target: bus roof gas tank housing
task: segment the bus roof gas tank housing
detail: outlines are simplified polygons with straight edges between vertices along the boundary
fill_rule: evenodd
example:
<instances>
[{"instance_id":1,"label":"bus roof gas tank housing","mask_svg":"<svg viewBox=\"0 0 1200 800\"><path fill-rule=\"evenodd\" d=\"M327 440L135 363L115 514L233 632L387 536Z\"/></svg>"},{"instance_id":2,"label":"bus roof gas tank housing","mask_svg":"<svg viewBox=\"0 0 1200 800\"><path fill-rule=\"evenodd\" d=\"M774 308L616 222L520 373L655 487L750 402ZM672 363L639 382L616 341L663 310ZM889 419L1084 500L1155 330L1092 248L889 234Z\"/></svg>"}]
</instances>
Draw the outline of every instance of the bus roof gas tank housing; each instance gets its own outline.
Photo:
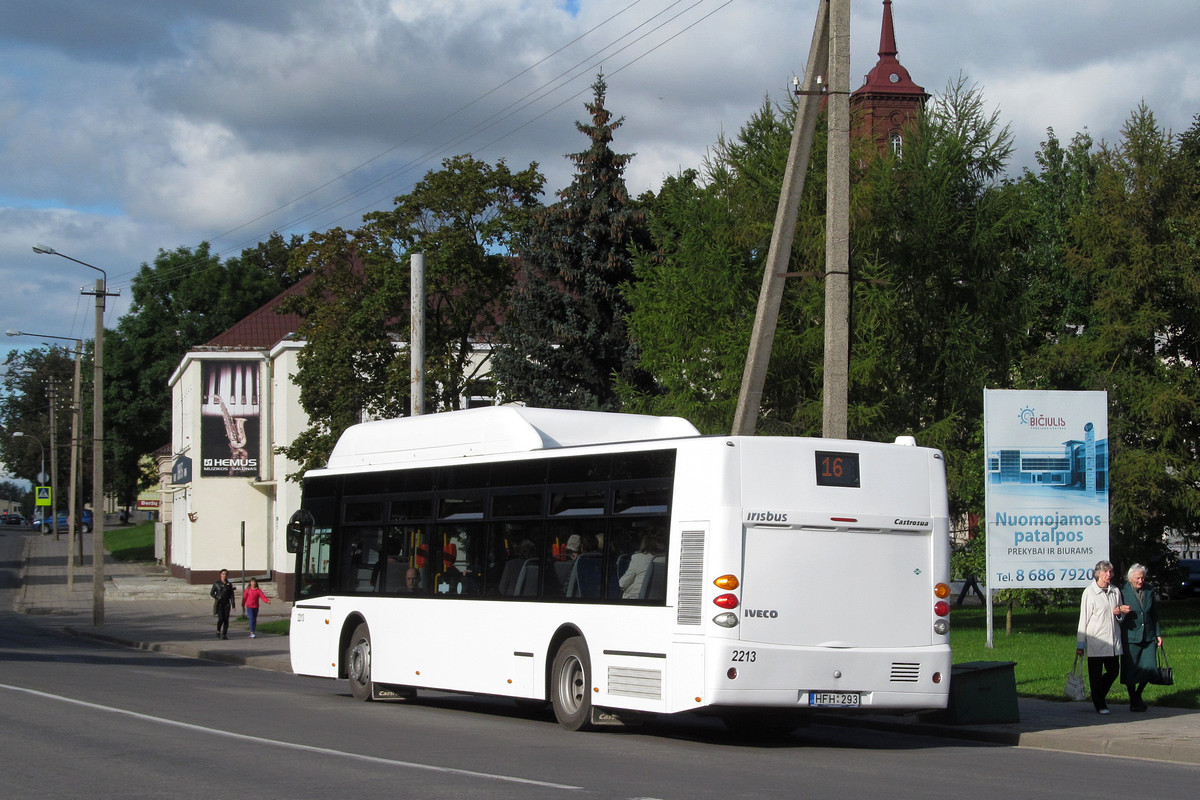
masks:
<instances>
[{"instance_id":1,"label":"bus roof gas tank housing","mask_svg":"<svg viewBox=\"0 0 1200 800\"><path fill-rule=\"evenodd\" d=\"M743 467L742 496L745 564L742 579L740 639L812 647L925 647L933 643L931 616L934 584L948 578L948 508L941 452L907 445L838 440L794 440L758 437L737 440Z\"/></svg>"},{"instance_id":2,"label":"bus roof gas tank housing","mask_svg":"<svg viewBox=\"0 0 1200 800\"><path fill-rule=\"evenodd\" d=\"M350 427L342 434L329 459L328 469L345 469L366 466L377 469L417 462L485 455L517 453L585 445L697 437L700 431L683 418L510 406L495 406L367 422Z\"/></svg>"}]
</instances>

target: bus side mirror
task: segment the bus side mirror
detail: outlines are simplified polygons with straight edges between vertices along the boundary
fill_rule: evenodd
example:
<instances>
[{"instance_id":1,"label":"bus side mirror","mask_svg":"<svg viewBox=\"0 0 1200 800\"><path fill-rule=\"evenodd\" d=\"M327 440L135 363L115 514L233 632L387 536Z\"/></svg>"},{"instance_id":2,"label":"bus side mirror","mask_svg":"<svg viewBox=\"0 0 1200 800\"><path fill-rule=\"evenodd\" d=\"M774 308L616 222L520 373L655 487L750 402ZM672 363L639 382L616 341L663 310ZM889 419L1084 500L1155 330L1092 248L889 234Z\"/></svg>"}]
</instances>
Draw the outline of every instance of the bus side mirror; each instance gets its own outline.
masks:
<instances>
[{"instance_id":1,"label":"bus side mirror","mask_svg":"<svg viewBox=\"0 0 1200 800\"><path fill-rule=\"evenodd\" d=\"M302 541L311 533L314 523L314 519L311 513L306 510L302 509L293 514L287 526L286 533L286 548L288 553L294 554L299 552Z\"/></svg>"}]
</instances>

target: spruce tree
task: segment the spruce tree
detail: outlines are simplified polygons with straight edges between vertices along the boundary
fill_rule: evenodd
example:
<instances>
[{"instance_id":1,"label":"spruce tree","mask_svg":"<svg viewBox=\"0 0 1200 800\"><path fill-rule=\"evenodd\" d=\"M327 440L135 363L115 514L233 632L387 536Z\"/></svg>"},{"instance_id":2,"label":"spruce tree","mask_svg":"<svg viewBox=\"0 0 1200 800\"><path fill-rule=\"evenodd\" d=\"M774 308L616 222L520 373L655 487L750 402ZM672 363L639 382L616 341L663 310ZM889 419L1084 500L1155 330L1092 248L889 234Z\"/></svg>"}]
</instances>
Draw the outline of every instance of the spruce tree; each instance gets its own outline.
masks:
<instances>
[{"instance_id":1,"label":"spruce tree","mask_svg":"<svg viewBox=\"0 0 1200 800\"><path fill-rule=\"evenodd\" d=\"M521 244L519 278L511 296L493 371L504 399L544 407L616 410L620 405L616 390L618 376L629 376L634 362L626 326L627 304L622 291L633 275L629 248L639 233L643 215L630 200L622 175L632 156L612 151L613 132L622 124L605 106L606 84L601 74L593 85L594 99L586 105L592 123L576 122L576 127L591 140L587 151L567 155L577 168L571 184L557 194L558 201L537 213Z\"/></svg>"}]
</instances>

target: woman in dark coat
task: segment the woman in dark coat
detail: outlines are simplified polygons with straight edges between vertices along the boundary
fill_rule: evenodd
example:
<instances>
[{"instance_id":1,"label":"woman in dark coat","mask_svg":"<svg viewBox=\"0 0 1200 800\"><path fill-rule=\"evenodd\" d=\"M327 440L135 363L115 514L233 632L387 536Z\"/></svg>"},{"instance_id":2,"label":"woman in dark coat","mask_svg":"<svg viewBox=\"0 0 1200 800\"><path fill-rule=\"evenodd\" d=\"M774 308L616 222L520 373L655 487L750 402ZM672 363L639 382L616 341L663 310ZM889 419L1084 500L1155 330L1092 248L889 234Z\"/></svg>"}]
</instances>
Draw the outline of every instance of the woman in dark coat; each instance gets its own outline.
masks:
<instances>
[{"instance_id":1,"label":"woman in dark coat","mask_svg":"<svg viewBox=\"0 0 1200 800\"><path fill-rule=\"evenodd\" d=\"M1121 679L1128 689L1131 711L1137 712L1146 711L1147 707L1142 698L1142 694L1148 683L1157 677L1156 648L1163 645L1153 587L1146 585L1146 567L1136 563L1128 570L1126 583L1122 591L1122 602L1131 608L1122 621L1123 654L1121 668Z\"/></svg>"}]
</instances>

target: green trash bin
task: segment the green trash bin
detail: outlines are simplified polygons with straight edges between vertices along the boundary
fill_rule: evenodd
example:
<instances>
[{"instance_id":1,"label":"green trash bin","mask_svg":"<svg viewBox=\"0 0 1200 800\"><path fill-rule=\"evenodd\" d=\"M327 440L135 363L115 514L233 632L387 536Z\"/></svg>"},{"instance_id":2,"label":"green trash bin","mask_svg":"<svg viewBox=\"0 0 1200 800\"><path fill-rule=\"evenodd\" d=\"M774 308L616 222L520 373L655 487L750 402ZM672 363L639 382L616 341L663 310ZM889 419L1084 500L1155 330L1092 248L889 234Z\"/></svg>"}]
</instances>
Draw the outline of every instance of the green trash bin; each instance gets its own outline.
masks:
<instances>
[{"instance_id":1,"label":"green trash bin","mask_svg":"<svg viewBox=\"0 0 1200 800\"><path fill-rule=\"evenodd\" d=\"M948 708L940 718L952 724L968 725L973 724L1013 723L1020 721L1015 684L1014 661L977 661L952 665Z\"/></svg>"}]
</instances>

